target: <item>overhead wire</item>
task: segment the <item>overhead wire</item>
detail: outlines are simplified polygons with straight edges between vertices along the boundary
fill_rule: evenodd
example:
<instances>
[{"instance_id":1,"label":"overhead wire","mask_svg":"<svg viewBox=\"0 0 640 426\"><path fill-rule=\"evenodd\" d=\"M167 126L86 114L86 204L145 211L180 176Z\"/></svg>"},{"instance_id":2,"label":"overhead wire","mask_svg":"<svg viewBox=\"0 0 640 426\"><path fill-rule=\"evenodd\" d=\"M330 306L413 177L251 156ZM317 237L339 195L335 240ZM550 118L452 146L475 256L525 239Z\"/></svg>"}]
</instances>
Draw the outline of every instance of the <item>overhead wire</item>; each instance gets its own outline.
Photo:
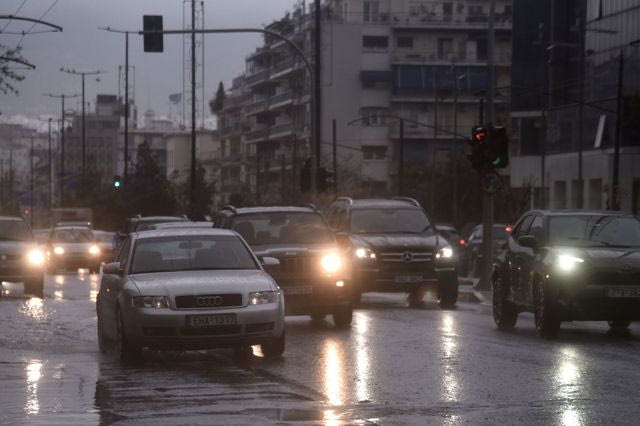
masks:
<instances>
[{"instance_id":1,"label":"overhead wire","mask_svg":"<svg viewBox=\"0 0 640 426\"><path fill-rule=\"evenodd\" d=\"M34 22L29 28L26 32L23 33L16 47L16 49L20 47L23 40L24 40L25 35L34 34L30 31L38 24ZM54 0L53 2L38 19L39 20L43 20L46 15L53 9L58 2L60 0Z\"/></svg>"},{"instance_id":2,"label":"overhead wire","mask_svg":"<svg viewBox=\"0 0 640 426\"><path fill-rule=\"evenodd\" d=\"M26 4L27 0L23 0L21 4L13 15L17 15L24 6ZM4 32L9 25L11 23L12 19L9 19L2 29L1 33L5 33Z\"/></svg>"}]
</instances>

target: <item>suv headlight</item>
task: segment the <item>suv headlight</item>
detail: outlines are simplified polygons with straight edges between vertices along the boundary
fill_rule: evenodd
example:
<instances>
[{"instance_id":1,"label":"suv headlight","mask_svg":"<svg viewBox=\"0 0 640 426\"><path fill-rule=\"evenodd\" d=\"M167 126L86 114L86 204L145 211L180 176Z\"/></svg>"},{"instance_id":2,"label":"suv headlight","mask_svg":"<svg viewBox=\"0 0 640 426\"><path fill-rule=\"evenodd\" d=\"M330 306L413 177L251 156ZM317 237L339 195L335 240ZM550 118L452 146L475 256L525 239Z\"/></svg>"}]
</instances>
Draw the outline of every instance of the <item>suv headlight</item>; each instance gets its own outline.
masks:
<instances>
[{"instance_id":1,"label":"suv headlight","mask_svg":"<svg viewBox=\"0 0 640 426\"><path fill-rule=\"evenodd\" d=\"M96 245L91 245L88 250L90 254L95 256L100 254L100 250L98 246Z\"/></svg>"},{"instance_id":2,"label":"suv headlight","mask_svg":"<svg viewBox=\"0 0 640 426\"><path fill-rule=\"evenodd\" d=\"M64 248L60 246L56 246L55 248L54 246L53 252L57 255L63 255L65 251L64 252Z\"/></svg>"},{"instance_id":3,"label":"suv headlight","mask_svg":"<svg viewBox=\"0 0 640 426\"><path fill-rule=\"evenodd\" d=\"M566 254L559 254L556 259L556 264L559 269L565 272L569 272L575 269L576 266L581 263L584 263L584 259L572 255Z\"/></svg>"},{"instance_id":4,"label":"suv headlight","mask_svg":"<svg viewBox=\"0 0 640 426\"><path fill-rule=\"evenodd\" d=\"M437 251L436 256L435 254L436 259L447 259L453 257L453 251L451 247L443 247Z\"/></svg>"},{"instance_id":5,"label":"suv headlight","mask_svg":"<svg viewBox=\"0 0 640 426\"><path fill-rule=\"evenodd\" d=\"M132 298L132 303L133 307L140 308L159 308L157 309L165 308L169 308L169 299L165 296L136 296Z\"/></svg>"},{"instance_id":6,"label":"suv headlight","mask_svg":"<svg viewBox=\"0 0 640 426\"><path fill-rule=\"evenodd\" d=\"M44 254L41 250L37 249L31 249L27 254L27 259L29 264L33 266L42 266L45 260Z\"/></svg>"},{"instance_id":7,"label":"suv headlight","mask_svg":"<svg viewBox=\"0 0 640 426\"><path fill-rule=\"evenodd\" d=\"M260 292L249 292L249 305L255 305L269 303L274 303L278 302L279 291L264 291Z\"/></svg>"},{"instance_id":8,"label":"suv headlight","mask_svg":"<svg viewBox=\"0 0 640 426\"><path fill-rule=\"evenodd\" d=\"M337 272L341 270L343 265L342 264L342 260L340 256L334 253L330 253L323 256L321 260L321 265L322 269L325 273L332 274Z\"/></svg>"},{"instance_id":9,"label":"suv headlight","mask_svg":"<svg viewBox=\"0 0 640 426\"><path fill-rule=\"evenodd\" d=\"M359 247L361 248L356 248L354 252L356 258L359 259L365 260L369 259L373 260L376 259L376 255L371 249L365 248L363 248Z\"/></svg>"}]
</instances>

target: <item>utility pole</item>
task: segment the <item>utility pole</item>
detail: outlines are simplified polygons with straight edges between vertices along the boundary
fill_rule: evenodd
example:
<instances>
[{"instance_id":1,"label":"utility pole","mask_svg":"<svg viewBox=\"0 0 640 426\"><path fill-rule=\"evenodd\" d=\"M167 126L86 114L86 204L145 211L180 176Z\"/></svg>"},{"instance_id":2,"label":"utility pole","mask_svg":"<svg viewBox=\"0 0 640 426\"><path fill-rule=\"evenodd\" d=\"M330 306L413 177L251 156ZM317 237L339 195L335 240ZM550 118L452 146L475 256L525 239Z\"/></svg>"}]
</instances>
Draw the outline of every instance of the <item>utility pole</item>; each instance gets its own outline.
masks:
<instances>
[{"instance_id":1,"label":"utility pole","mask_svg":"<svg viewBox=\"0 0 640 426\"><path fill-rule=\"evenodd\" d=\"M51 129L51 123L52 119L51 116L48 120L48 208L50 212L52 205L52 152Z\"/></svg>"},{"instance_id":2,"label":"utility pole","mask_svg":"<svg viewBox=\"0 0 640 426\"><path fill-rule=\"evenodd\" d=\"M336 119L332 119L332 149L334 180L334 196L337 197L338 191L338 181L337 158L337 136L336 123Z\"/></svg>"},{"instance_id":3,"label":"utility pole","mask_svg":"<svg viewBox=\"0 0 640 426\"><path fill-rule=\"evenodd\" d=\"M33 227L34 205L34 161L33 163L34 157L34 143L33 136L31 136L30 141L30 183L29 206L29 222Z\"/></svg>"},{"instance_id":4,"label":"utility pole","mask_svg":"<svg viewBox=\"0 0 640 426\"><path fill-rule=\"evenodd\" d=\"M431 152L431 172L429 197L430 197L429 204L430 202L429 209L433 210L435 206L436 178L436 155L437 149L438 127L439 100L438 95L438 80L436 76L436 85L434 105L434 109L433 144Z\"/></svg>"},{"instance_id":5,"label":"utility pole","mask_svg":"<svg viewBox=\"0 0 640 426\"><path fill-rule=\"evenodd\" d=\"M196 197L195 189L196 191L196 42L195 13L196 5L195 0L191 0L191 5L191 67L191 171L190 194L190 204L192 216L195 215Z\"/></svg>"},{"instance_id":6,"label":"utility pole","mask_svg":"<svg viewBox=\"0 0 640 426\"><path fill-rule=\"evenodd\" d=\"M477 286L479 290L491 290L491 278L493 262L493 239L492 232L493 228L494 212L493 196L485 190L483 193L483 221L482 225L483 235L483 244L481 248L483 256L482 273L480 281ZM495 15L495 0L491 0L490 6L488 28L488 80L487 103L487 115L489 128L495 124L495 107L494 103L495 87L495 67L494 69L495 43L494 23ZM493 138L493 132L489 132L489 138Z\"/></svg>"},{"instance_id":7,"label":"utility pole","mask_svg":"<svg viewBox=\"0 0 640 426\"><path fill-rule=\"evenodd\" d=\"M64 134L65 126L65 99L70 98L75 98L81 95L76 94L70 95L61 94L57 95L51 94L46 94L46 96L53 98L57 98L61 99L60 143L60 150L61 148L60 158L60 206L64 205L63 204L64 188L64 158L65 132Z\"/></svg>"},{"instance_id":8,"label":"utility pole","mask_svg":"<svg viewBox=\"0 0 640 426\"><path fill-rule=\"evenodd\" d=\"M128 132L129 124L128 126L129 114L129 32L125 32L125 104L124 131L124 159L123 182L126 187L128 176Z\"/></svg>"},{"instance_id":9,"label":"utility pole","mask_svg":"<svg viewBox=\"0 0 640 426\"><path fill-rule=\"evenodd\" d=\"M85 159L86 143L85 108L85 77L88 75L96 75L104 74L104 72L98 70L94 71L82 72L77 71L74 69L68 70L70 69L61 68L60 71L69 74L76 75L80 75L82 83L82 115L81 124L82 128L81 139L82 146L81 165L81 174L83 183L84 183L85 173Z\"/></svg>"},{"instance_id":10,"label":"utility pole","mask_svg":"<svg viewBox=\"0 0 640 426\"><path fill-rule=\"evenodd\" d=\"M585 21L583 18L578 18L578 37L580 41L579 46L580 64L579 87L578 122L578 185L577 208L582 209L583 207L583 195L584 191L583 184L583 154L584 124L584 107L585 63L586 56L585 49L585 36L586 38Z\"/></svg>"},{"instance_id":11,"label":"utility pole","mask_svg":"<svg viewBox=\"0 0 640 426\"><path fill-rule=\"evenodd\" d=\"M614 210L620 210L620 198L619 175L620 150L622 133L623 109L623 91L624 83L623 79L624 75L624 47L620 51L618 70L617 97L615 140L614 148L613 169L612 194L612 203L611 208Z\"/></svg>"},{"instance_id":12,"label":"utility pole","mask_svg":"<svg viewBox=\"0 0 640 426\"><path fill-rule=\"evenodd\" d=\"M398 170L398 195L402 196L404 192L404 119L402 118L400 119L399 136L399 147Z\"/></svg>"},{"instance_id":13,"label":"utility pole","mask_svg":"<svg viewBox=\"0 0 640 426\"><path fill-rule=\"evenodd\" d=\"M317 176L320 168L321 150L321 124L322 114L321 91L321 78L322 32L321 23L322 19L321 0L314 0L315 25L314 56L314 77L312 81L314 85L314 94L313 98L314 110L314 120L313 130L314 134L312 152L314 152L312 158L310 182L311 192L314 199L317 195Z\"/></svg>"},{"instance_id":14,"label":"utility pole","mask_svg":"<svg viewBox=\"0 0 640 426\"><path fill-rule=\"evenodd\" d=\"M255 166L256 172L255 176L256 178L255 189L256 187L256 204L260 204L261 200L260 187L260 158L258 152L258 146L256 142L255 146L256 150L256 162Z\"/></svg>"},{"instance_id":15,"label":"utility pole","mask_svg":"<svg viewBox=\"0 0 640 426\"><path fill-rule=\"evenodd\" d=\"M453 175L452 207L452 222L457 225L457 212L458 190L458 174L457 165L458 155L457 157L458 147L457 145L458 141L457 136L454 136L454 142L452 151ZM454 82L453 127L453 132L457 134L458 128L457 124L458 116L458 92L459 90L456 66L454 61L452 65Z\"/></svg>"}]
</instances>

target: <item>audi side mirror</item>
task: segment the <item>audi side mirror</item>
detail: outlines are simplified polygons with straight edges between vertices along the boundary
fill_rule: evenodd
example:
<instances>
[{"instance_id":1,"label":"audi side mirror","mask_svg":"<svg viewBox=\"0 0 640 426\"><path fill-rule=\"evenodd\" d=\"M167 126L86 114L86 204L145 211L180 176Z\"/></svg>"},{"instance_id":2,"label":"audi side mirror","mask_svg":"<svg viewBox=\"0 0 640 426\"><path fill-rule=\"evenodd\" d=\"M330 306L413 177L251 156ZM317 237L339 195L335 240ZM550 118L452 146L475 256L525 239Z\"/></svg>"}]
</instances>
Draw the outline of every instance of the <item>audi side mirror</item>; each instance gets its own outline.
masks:
<instances>
[{"instance_id":1,"label":"audi side mirror","mask_svg":"<svg viewBox=\"0 0 640 426\"><path fill-rule=\"evenodd\" d=\"M276 258L266 256L261 258L261 262L263 266L263 267L267 268L268 267L276 267L280 265L280 261Z\"/></svg>"},{"instance_id":2,"label":"audi side mirror","mask_svg":"<svg viewBox=\"0 0 640 426\"><path fill-rule=\"evenodd\" d=\"M120 275L123 273L123 269L121 267L119 262L113 262L111 263L105 264L103 267L103 274Z\"/></svg>"},{"instance_id":3,"label":"audi side mirror","mask_svg":"<svg viewBox=\"0 0 640 426\"><path fill-rule=\"evenodd\" d=\"M525 236L520 236L517 241L518 241L518 244L524 247L530 248L534 251L537 251L538 245L538 243L536 237L532 235L523 235Z\"/></svg>"}]
</instances>

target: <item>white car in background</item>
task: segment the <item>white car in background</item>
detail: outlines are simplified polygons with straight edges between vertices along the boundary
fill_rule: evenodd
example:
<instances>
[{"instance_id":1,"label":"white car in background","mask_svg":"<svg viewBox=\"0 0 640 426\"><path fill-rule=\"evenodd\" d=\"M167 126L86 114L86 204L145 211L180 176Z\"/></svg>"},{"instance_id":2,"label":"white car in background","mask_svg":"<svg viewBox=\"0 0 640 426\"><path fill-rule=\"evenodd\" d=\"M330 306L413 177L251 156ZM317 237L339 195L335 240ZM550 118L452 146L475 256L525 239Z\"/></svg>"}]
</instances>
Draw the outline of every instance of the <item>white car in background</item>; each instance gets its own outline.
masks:
<instances>
[{"instance_id":1,"label":"white car in background","mask_svg":"<svg viewBox=\"0 0 640 426\"><path fill-rule=\"evenodd\" d=\"M233 231L217 229L177 228L131 233L124 242L115 262L105 265L97 299L98 335L100 350L105 353L108 342L113 342L119 356L123 359L134 357L139 354L142 348L184 350L230 347L246 350L250 345L260 345L265 358L282 356L285 344L284 298L275 281L264 271L260 262L242 238ZM260 260L265 264L278 264L277 259L266 257Z\"/></svg>"}]
</instances>

